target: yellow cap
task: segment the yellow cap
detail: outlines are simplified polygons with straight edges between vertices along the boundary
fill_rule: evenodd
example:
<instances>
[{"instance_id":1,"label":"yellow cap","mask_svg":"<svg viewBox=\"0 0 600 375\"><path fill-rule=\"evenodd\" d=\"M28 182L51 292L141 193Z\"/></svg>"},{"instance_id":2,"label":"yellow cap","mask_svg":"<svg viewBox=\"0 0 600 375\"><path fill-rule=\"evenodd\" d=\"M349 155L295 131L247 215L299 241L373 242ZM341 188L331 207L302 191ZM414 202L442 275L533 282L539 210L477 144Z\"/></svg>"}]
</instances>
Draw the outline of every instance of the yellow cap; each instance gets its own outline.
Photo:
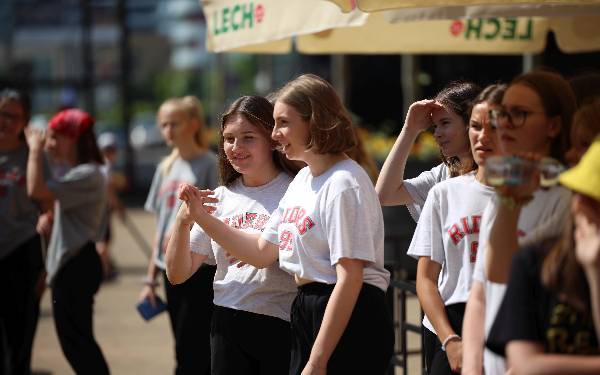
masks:
<instances>
[{"instance_id":1,"label":"yellow cap","mask_svg":"<svg viewBox=\"0 0 600 375\"><path fill-rule=\"evenodd\" d=\"M593 140L593 142L581 159L578 164L561 174L559 178L560 183L566 187L574 191L591 197L600 202L600 135Z\"/></svg>"}]
</instances>

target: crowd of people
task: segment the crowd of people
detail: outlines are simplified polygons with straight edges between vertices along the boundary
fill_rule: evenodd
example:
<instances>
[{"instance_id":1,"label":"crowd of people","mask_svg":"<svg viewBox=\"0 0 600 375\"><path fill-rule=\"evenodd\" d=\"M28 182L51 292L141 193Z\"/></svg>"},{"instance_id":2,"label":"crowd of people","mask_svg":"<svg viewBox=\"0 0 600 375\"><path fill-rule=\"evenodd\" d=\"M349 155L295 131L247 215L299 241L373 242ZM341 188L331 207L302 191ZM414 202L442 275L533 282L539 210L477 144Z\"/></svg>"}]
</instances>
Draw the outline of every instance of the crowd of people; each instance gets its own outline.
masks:
<instances>
[{"instance_id":1,"label":"crowd of people","mask_svg":"<svg viewBox=\"0 0 600 375\"><path fill-rule=\"evenodd\" d=\"M376 180L370 164L363 164L364 149L342 101L328 82L313 74L300 75L269 96L241 96L220 117L217 154L210 150L201 102L193 96L166 99L157 111L157 125L171 152L157 167L144 208L156 214L153 251L139 299L155 307L160 303L156 290L162 277L174 343L176 374L382 374L390 369L395 337L386 297L391 275L384 266L384 224L381 206L406 205L417 225L407 253L417 260L416 288L423 318L423 353L428 374L467 374L600 373L598 338L600 331L600 136L600 93L550 71L534 71L482 88L471 82L452 82L432 98L411 104L403 127ZM63 109L51 118L45 131L27 128L32 105L26 94L7 88L0 93L0 286L5 300L0 306L0 374L30 374L31 351L44 285L50 289L56 331L64 355L76 374L109 374L109 366L93 334L93 301L103 279L114 271L109 252L111 211L123 216L123 206L118 197L119 183L110 176L117 141L106 135L96 140L93 117L78 108ZM417 135L431 127L443 162L414 178L404 180L404 169ZM547 166L558 166L569 166L561 175Z\"/></svg>"}]
</instances>

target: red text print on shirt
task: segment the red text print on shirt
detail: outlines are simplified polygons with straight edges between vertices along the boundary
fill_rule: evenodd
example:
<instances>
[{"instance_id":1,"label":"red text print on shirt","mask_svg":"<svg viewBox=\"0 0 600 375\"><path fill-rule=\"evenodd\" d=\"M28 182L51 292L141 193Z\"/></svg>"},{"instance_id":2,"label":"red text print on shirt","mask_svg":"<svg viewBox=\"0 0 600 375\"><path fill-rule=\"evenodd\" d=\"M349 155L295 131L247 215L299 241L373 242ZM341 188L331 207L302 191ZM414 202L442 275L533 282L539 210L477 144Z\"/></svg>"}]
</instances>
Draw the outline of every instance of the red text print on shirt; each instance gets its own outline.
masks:
<instances>
[{"instance_id":1,"label":"red text print on shirt","mask_svg":"<svg viewBox=\"0 0 600 375\"><path fill-rule=\"evenodd\" d=\"M269 221L269 215L248 212L244 213L237 214L231 217L227 217L222 219L225 224L237 229L246 229L250 228L258 230L263 232L265 224Z\"/></svg>"},{"instance_id":2,"label":"red text print on shirt","mask_svg":"<svg viewBox=\"0 0 600 375\"><path fill-rule=\"evenodd\" d=\"M5 197L8 187L16 185L20 187L24 187L26 179L24 173L16 167L11 170L0 169L0 197Z\"/></svg>"},{"instance_id":3,"label":"red text print on shirt","mask_svg":"<svg viewBox=\"0 0 600 375\"><path fill-rule=\"evenodd\" d=\"M460 219L459 223L456 223L450 226L448 233L454 245L458 245L464 237L468 234L478 234L481 219L481 215L474 215L470 217L464 217ZM470 253L470 260L473 264L474 261L475 263L478 246L478 241L473 241L470 245L469 249Z\"/></svg>"},{"instance_id":4,"label":"red text print on shirt","mask_svg":"<svg viewBox=\"0 0 600 375\"><path fill-rule=\"evenodd\" d=\"M315 226L314 221L310 217L306 215L306 211L301 207L294 207L292 208L286 208L282 218L282 223L293 223L301 237L303 235ZM293 234L290 230L285 230L280 233L279 240L279 246L280 250L286 250L290 251L293 250L292 243Z\"/></svg>"}]
</instances>

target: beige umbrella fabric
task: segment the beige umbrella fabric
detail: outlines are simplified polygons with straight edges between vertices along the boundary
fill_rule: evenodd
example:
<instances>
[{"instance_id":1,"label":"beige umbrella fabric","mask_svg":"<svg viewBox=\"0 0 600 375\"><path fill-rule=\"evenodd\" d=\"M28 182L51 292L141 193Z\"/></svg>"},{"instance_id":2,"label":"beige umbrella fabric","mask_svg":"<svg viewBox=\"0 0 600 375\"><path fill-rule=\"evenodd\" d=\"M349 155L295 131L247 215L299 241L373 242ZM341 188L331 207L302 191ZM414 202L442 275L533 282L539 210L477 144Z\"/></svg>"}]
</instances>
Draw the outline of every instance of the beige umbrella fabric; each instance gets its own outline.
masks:
<instances>
[{"instance_id":1,"label":"beige umbrella fabric","mask_svg":"<svg viewBox=\"0 0 600 375\"><path fill-rule=\"evenodd\" d=\"M207 24L207 33L206 46L209 51L218 52L235 50L237 52L259 52L282 53L288 52L291 47L290 42L283 40L289 37L313 33L332 28L359 26L366 22L367 14L357 11L343 13L340 8L331 2L320 0L264 0L242 3L237 0L201 0Z\"/></svg>"},{"instance_id":2,"label":"beige umbrella fabric","mask_svg":"<svg viewBox=\"0 0 600 375\"><path fill-rule=\"evenodd\" d=\"M311 54L337 53L382 54L412 53L461 54L507 54L540 53L545 49L547 35L550 30L554 31L559 49L569 53L595 51L600 50L600 16L548 18L540 17L496 17L461 20L438 20L389 23L384 12L371 13L364 26L353 28L338 28L312 35L301 36L296 39L296 45L299 52Z\"/></svg>"},{"instance_id":3,"label":"beige umbrella fabric","mask_svg":"<svg viewBox=\"0 0 600 375\"><path fill-rule=\"evenodd\" d=\"M461 6L484 5L488 6L497 5L529 5L545 7L549 5L567 5L571 6L584 5L600 5L600 0L327 0L337 4L345 11L351 11L357 7L364 12L371 12L401 8L449 7Z\"/></svg>"}]
</instances>

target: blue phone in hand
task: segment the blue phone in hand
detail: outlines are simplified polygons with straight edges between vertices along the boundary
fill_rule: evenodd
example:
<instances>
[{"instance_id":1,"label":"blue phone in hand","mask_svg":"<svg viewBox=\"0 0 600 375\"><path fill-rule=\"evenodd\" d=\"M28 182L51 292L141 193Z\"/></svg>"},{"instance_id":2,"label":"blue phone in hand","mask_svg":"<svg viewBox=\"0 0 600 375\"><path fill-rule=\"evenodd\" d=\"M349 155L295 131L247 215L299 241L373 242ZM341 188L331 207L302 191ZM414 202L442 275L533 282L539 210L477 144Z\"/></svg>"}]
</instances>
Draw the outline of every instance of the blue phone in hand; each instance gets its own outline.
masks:
<instances>
[{"instance_id":1,"label":"blue phone in hand","mask_svg":"<svg viewBox=\"0 0 600 375\"><path fill-rule=\"evenodd\" d=\"M155 296L156 306L152 305L149 298L146 298L136 306L138 311L145 321L149 321L150 320L167 309L167 306L159 296Z\"/></svg>"}]
</instances>

